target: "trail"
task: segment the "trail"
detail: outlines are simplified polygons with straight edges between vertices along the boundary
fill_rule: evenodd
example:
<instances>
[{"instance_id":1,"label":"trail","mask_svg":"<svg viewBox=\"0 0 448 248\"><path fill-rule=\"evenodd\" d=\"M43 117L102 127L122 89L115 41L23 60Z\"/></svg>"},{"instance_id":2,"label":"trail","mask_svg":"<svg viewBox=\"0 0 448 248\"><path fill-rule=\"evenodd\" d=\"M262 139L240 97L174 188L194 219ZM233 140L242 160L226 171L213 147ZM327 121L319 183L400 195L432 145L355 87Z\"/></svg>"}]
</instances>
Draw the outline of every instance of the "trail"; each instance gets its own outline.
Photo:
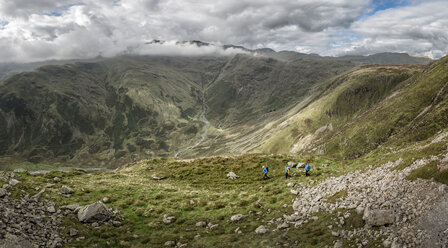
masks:
<instances>
[{"instance_id":1,"label":"trail","mask_svg":"<svg viewBox=\"0 0 448 248\"><path fill-rule=\"evenodd\" d=\"M206 117L206 109L205 94L204 87L202 87L202 112L200 116L200 120L204 123L203 130L201 137L195 144L187 147L176 152L174 156L175 158L179 156L179 154L186 152L188 150L196 148L198 146L205 140L210 124Z\"/></svg>"}]
</instances>

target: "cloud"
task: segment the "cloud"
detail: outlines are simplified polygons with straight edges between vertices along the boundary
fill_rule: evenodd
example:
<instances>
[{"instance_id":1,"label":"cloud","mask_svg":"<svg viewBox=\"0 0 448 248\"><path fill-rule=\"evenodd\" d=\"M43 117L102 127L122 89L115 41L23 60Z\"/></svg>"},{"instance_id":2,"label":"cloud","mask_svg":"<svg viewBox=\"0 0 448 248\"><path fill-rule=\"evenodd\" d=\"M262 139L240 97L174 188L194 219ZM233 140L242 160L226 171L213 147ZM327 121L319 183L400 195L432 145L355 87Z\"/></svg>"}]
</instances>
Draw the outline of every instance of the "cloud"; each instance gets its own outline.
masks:
<instances>
[{"instance_id":1,"label":"cloud","mask_svg":"<svg viewBox=\"0 0 448 248\"><path fill-rule=\"evenodd\" d=\"M413 5L381 11L370 17L360 21L355 22L352 26L352 30L360 34L363 38L351 44L350 50L354 53L373 53L381 51L407 52L416 55L435 57L439 57L446 54L448 50L448 1L428 1Z\"/></svg>"},{"instance_id":2,"label":"cloud","mask_svg":"<svg viewBox=\"0 0 448 248\"><path fill-rule=\"evenodd\" d=\"M408 5L377 11L370 16L365 16L377 8L371 0L230 0L222 1L194 0L60 0L0 0L0 62L17 61L21 62L54 59L88 58L98 56L113 56L124 53L155 54L165 53L191 55L195 52L199 54L227 54L237 51L221 50L216 47L198 49L188 45L177 46L175 41L198 40L220 44L230 44L241 45L251 48L270 47L277 50L297 50L329 55L352 53L371 53L385 50L410 52L411 54L437 56L446 52L446 11L439 6L447 7L445 1L426 1L410 0ZM163 45L145 45L149 40L157 39L169 41ZM412 24L400 26L400 18ZM394 24L395 30L387 30L388 23ZM413 41L418 42L417 48L413 48ZM434 15L434 10L438 10L439 14Z\"/></svg>"}]
</instances>

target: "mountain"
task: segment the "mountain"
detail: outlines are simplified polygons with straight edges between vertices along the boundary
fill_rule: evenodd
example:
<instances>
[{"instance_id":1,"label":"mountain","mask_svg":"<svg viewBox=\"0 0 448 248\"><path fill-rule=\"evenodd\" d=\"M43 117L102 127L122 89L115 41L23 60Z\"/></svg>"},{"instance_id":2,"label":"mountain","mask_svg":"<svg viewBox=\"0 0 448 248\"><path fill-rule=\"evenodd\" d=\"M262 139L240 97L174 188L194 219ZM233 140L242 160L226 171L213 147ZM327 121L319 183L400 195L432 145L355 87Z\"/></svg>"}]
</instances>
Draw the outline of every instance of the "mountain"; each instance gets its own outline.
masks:
<instances>
[{"instance_id":1,"label":"mountain","mask_svg":"<svg viewBox=\"0 0 448 248\"><path fill-rule=\"evenodd\" d=\"M172 156L191 157L213 155L231 155L253 152L294 154L315 152L331 154L344 158L362 156L387 140L397 130L395 126L385 128L386 135L378 130L362 143L353 120L357 120L400 90L405 90L412 80L428 77L423 70L439 63L444 59L427 66L419 65L367 65L347 59L331 58L297 53L264 51L272 56L241 54L229 56L212 55L208 56L141 56L125 55L113 58L100 58L84 61L75 61L62 65L46 65L31 71L16 74L0 82L0 152L6 160L2 163L29 161L35 163L48 161L92 167L105 166L115 167L122 163L151 157ZM205 47L211 44L201 43Z\"/></svg>"},{"instance_id":2,"label":"mountain","mask_svg":"<svg viewBox=\"0 0 448 248\"><path fill-rule=\"evenodd\" d=\"M25 157L29 161L38 162L50 159L55 161L81 163L85 166L110 165L152 156L173 156L178 151L194 144L202 135L203 121L200 116L207 105L207 116L213 124L211 130L251 121L263 114L289 108L295 100L303 98L320 83L356 65L350 62L338 63L310 60L297 61L293 63L282 62L269 58L237 55L233 57L219 56L192 57L146 56L126 56L89 62L79 62L63 65L47 65L30 72L19 73L3 81L0 86L0 121L1 153L18 159ZM239 106L245 106L239 111L231 111Z\"/></svg>"}]
</instances>

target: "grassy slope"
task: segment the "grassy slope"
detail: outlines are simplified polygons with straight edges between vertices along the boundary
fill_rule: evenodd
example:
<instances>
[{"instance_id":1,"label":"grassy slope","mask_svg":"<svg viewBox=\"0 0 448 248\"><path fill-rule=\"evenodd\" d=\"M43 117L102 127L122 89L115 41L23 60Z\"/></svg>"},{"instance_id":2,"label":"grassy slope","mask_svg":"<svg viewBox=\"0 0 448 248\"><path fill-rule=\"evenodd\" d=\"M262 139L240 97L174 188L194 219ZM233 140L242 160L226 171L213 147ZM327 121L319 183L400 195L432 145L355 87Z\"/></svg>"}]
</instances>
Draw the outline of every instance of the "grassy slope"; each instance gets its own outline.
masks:
<instances>
[{"instance_id":1,"label":"grassy slope","mask_svg":"<svg viewBox=\"0 0 448 248\"><path fill-rule=\"evenodd\" d=\"M386 97L402 82L408 78L420 68L416 66L365 66L353 70L331 80L327 83L324 91L305 107L289 114L288 119L273 126L280 126L266 139L256 151L280 153L298 152L306 149L314 142L326 134L332 132L369 108Z\"/></svg>"},{"instance_id":2,"label":"grassy slope","mask_svg":"<svg viewBox=\"0 0 448 248\"><path fill-rule=\"evenodd\" d=\"M55 176L62 178L62 182L58 182L54 188L48 189L47 193L61 205L75 203L88 204L108 196L112 201L106 205L119 209L125 218L124 226L117 228L103 226L98 229L79 224L76 220L65 219L66 231L70 226L80 230L80 236L85 236L86 240L76 241L67 246L86 247L93 244L103 246L107 240L114 246L127 247L162 247L165 241L174 240L189 244L189 247L239 247L272 246L279 242L292 244L297 241L301 247L320 247L335 240L327 226L337 222L337 213L318 213L319 220L310 222L300 228L260 235L254 233L255 228L270 220L290 214L293 196L285 185L289 182L308 183L339 175L360 168L359 164L343 165L335 161L312 159L313 171L311 177L306 178L302 170L292 170L298 174L287 180L284 179L283 170L284 163L294 158L283 156L247 155L235 157L219 157L199 159L190 161L176 161L168 159L159 159L137 162L115 172L88 174L80 172L54 172L41 176L30 176L25 173L20 173L22 183L15 187L14 196L21 195L21 189L36 193L35 187L44 187ZM70 198L63 198L57 193L62 184L75 188L76 193ZM342 227L346 229L363 225L359 215L352 213L352 218ZM197 221L208 221L219 226L212 230L195 227ZM271 180L261 181L261 165L269 165ZM178 220L173 224L167 225L162 222L163 214L174 214ZM229 223L230 217L236 214L247 215L246 219L237 223ZM241 177L237 180L228 180L225 176L228 171L233 171ZM150 178L154 175L164 175L170 177L162 181L155 181ZM320 163L331 163L332 167L320 167ZM233 232L238 226L243 233L239 234ZM265 215L256 215L257 211L262 211ZM270 226L271 230L277 228L275 224ZM332 196L333 201L338 196ZM134 233L139 237L133 238Z\"/></svg>"},{"instance_id":3,"label":"grassy slope","mask_svg":"<svg viewBox=\"0 0 448 248\"><path fill-rule=\"evenodd\" d=\"M376 148L385 142L388 146L406 147L412 145L416 142L426 140L432 137L438 132L446 128L448 122L446 96L448 91L446 85L448 81L448 56L434 63L433 63L422 72L411 78L401 85L397 93L386 100L374 106L366 113L359 116L351 122L327 137L322 142L326 143L328 153L336 155L338 157L356 157L364 154ZM349 142L342 142L348 137ZM427 112L422 112L427 108Z\"/></svg>"}]
</instances>

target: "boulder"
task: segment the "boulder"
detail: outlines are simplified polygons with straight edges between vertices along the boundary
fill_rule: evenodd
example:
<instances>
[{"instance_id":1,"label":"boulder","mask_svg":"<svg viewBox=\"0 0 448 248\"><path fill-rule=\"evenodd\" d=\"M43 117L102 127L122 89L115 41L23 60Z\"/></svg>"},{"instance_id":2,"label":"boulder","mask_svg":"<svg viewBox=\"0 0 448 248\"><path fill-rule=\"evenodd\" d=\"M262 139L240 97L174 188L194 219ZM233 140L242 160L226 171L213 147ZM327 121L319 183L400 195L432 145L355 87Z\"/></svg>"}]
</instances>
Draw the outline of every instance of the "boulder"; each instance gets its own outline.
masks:
<instances>
[{"instance_id":1,"label":"boulder","mask_svg":"<svg viewBox=\"0 0 448 248\"><path fill-rule=\"evenodd\" d=\"M300 200L296 200L294 201L292 206L294 211L299 211L301 207L302 203Z\"/></svg>"},{"instance_id":2,"label":"boulder","mask_svg":"<svg viewBox=\"0 0 448 248\"><path fill-rule=\"evenodd\" d=\"M269 232L269 230L266 226L262 225L260 226L255 229L255 233L260 234L265 234Z\"/></svg>"},{"instance_id":3,"label":"boulder","mask_svg":"<svg viewBox=\"0 0 448 248\"><path fill-rule=\"evenodd\" d=\"M227 178L232 179L236 179L240 177L238 176L234 173L234 172L230 172L227 174Z\"/></svg>"},{"instance_id":4,"label":"boulder","mask_svg":"<svg viewBox=\"0 0 448 248\"><path fill-rule=\"evenodd\" d=\"M47 209L48 212L51 213L55 213L56 211L55 207L53 206L49 206Z\"/></svg>"},{"instance_id":5,"label":"boulder","mask_svg":"<svg viewBox=\"0 0 448 248\"><path fill-rule=\"evenodd\" d=\"M168 247L172 247L176 246L176 242L174 241L167 241L163 244Z\"/></svg>"},{"instance_id":6,"label":"boulder","mask_svg":"<svg viewBox=\"0 0 448 248\"><path fill-rule=\"evenodd\" d=\"M236 222L244 219L245 217L245 216L241 214L237 214L237 215L232 216L230 220L233 222Z\"/></svg>"},{"instance_id":7,"label":"boulder","mask_svg":"<svg viewBox=\"0 0 448 248\"><path fill-rule=\"evenodd\" d=\"M174 222L175 222L176 218L173 216L171 216L167 214L166 213L163 217L163 222L166 224L170 224Z\"/></svg>"},{"instance_id":8,"label":"boulder","mask_svg":"<svg viewBox=\"0 0 448 248\"><path fill-rule=\"evenodd\" d=\"M7 190L2 188L0 188L0 198L5 196L6 194L7 196Z\"/></svg>"},{"instance_id":9,"label":"boulder","mask_svg":"<svg viewBox=\"0 0 448 248\"><path fill-rule=\"evenodd\" d=\"M336 241L335 245L334 243L334 248L343 248L344 246L342 240L337 240L339 241Z\"/></svg>"},{"instance_id":10,"label":"boulder","mask_svg":"<svg viewBox=\"0 0 448 248\"><path fill-rule=\"evenodd\" d=\"M77 235L78 234L78 230L73 228L70 228L69 233L70 236L73 237Z\"/></svg>"},{"instance_id":11,"label":"boulder","mask_svg":"<svg viewBox=\"0 0 448 248\"><path fill-rule=\"evenodd\" d=\"M392 210L379 210L365 209L363 217L363 219L368 225L375 226L383 226L389 224L393 224L395 219L395 218L394 214Z\"/></svg>"},{"instance_id":12,"label":"boulder","mask_svg":"<svg viewBox=\"0 0 448 248\"><path fill-rule=\"evenodd\" d=\"M277 229L281 230L279 229L284 229L289 228L289 224L285 222L282 223L277 226Z\"/></svg>"},{"instance_id":13,"label":"boulder","mask_svg":"<svg viewBox=\"0 0 448 248\"><path fill-rule=\"evenodd\" d=\"M292 182L291 182L287 184L287 187L295 187L296 185L296 183Z\"/></svg>"},{"instance_id":14,"label":"boulder","mask_svg":"<svg viewBox=\"0 0 448 248\"><path fill-rule=\"evenodd\" d=\"M357 214L359 214L363 215L364 213L364 207L360 206L358 206L355 211L356 211Z\"/></svg>"},{"instance_id":15,"label":"boulder","mask_svg":"<svg viewBox=\"0 0 448 248\"><path fill-rule=\"evenodd\" d=\"M286 164L289 166L293 168L295 168L297 165L297 163L290 161Z\"/></svg>"},{"instance_id":16,"label":"boulder","mask_svg":"<svg viewBox=\"0 0 448 248\"><path fill-rule=\"evenodd\" d=\"M296 167L297 168L305 168L305 165L307 164L303 163L298 163Z\"/></svg>"},{"instance_id":17,"label":"boulder","mask_svg":"<svg viewBox=\"0 0 448 248\"><path fill-rule=\"evenodd\" d=\"M328 167L330 165L328 164L323 164L320 166L324 167Z\"/></svg>"},{"instance_id":18,"label":"boulder","mask_svg":"<svg viewBox=\"0 0 448 248\"><path fill-rule=\"evenodd\" d=\"M93 203L93 204L81 207L80 208L78 212L78 220L81 222L89 223L98 222L103 222L109 220L112 216L113 215L111 211L100 201Z\"/></svg>"},{"instance_id":19,"label":"boulder","mask_svg":"<svg viewBox=\"0 0 448 248\"><path fill-rule=\"evenodd\" d=\"M61 187L60 192L65 195L70 195L74 193L75 191L71 188L64 185L64 186Z\"/></svg>"},{"instance_id":20,"label":"boulder","mask_svg":"<svg viewBox=\"0 0 448 248\"><path fill-rule=\"evenodd\" d=\"M122 225L123 224L119 221L113 221L111 222L114 227L118 227Z\"/></svg>"},{"instance_id":21,"label":"boulder","mask_svg":"<svg viewBox=\"0 0 448 248\"><path fill-rule=\"evenodd\" d=\"M290 190L291 194L296 195L298 195L300 191L299 189L292 189Z\"/></svg>"},{"instance_id":22,"label":"boulder","mask_svg":"<svg viewBox=\"0 0 448 248\"><path fill-rule=\"evenodd\" d=\"M207 225L208 224L204 221L201 221L197 222L195 226L198 227L206 227Z\"/></svg>"},{"instance_id":23,"label":"boulder","mask_svg":"<svg viewBox=\"0 0 448 248\"><path fill-rule=\"evenodd\" d=\"M80 205L78 204L69 204L71 205L66 205L59 208L63 209L67 209L73 211L80 207Z\"/></svg>"},{"instance_id":24,"label":"boulder","mask_svg":"<svg viewBox=\"0 0 448 248\"><path fill-rule=\"evenodd\" d=\"M12 179L9 181L9 185L14 186L20 183L21 182L15 179Z\"/></svg>"}]
</instances>

